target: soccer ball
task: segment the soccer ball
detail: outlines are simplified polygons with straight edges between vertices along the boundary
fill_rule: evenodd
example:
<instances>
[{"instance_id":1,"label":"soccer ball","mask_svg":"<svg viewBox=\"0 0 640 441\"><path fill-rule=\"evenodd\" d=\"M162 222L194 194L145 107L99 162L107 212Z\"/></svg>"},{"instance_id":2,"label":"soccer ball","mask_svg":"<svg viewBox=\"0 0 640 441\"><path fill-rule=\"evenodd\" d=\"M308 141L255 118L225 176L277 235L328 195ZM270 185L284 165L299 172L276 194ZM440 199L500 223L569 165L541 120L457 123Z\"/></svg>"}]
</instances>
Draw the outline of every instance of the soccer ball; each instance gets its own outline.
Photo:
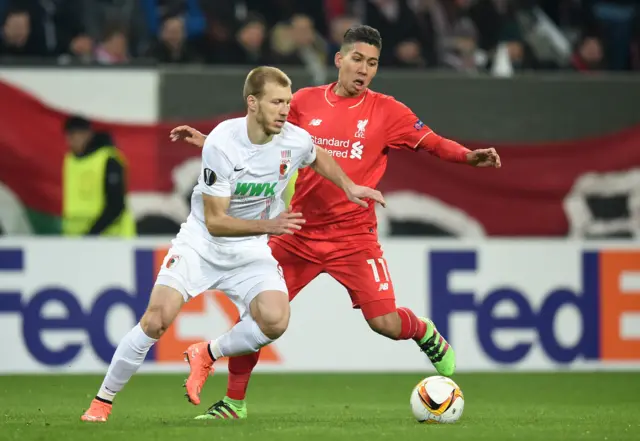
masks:
<instances>
[{"instance_id":1,"label":"soccer ball","mask_svg":"<svg viewBox=\"0 0 640 441\"><path fill-rule=\"evenodd\" d=\"M464 407L464 399L463 394L460 388L454 381L447 377L441 376L432 376L424 379L413 389L410 400L410 404L414 415L417 420L422 423L438 424L453 423L459 420L462 415Z\"/></svg>"}]
</instances>

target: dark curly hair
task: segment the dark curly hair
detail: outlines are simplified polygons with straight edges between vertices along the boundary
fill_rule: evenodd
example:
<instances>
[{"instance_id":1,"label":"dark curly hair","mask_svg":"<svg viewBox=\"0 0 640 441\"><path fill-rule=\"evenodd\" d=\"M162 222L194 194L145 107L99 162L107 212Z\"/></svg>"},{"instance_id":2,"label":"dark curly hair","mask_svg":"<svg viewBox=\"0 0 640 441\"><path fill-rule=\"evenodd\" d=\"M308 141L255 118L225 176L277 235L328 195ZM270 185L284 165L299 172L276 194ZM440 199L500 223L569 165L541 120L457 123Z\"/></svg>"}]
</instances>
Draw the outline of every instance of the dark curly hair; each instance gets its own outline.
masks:
<instances>
[{"instance_id":1,"label":"dark curly hair","mask_svg":"<svg viewBox=\"0 0 640 441\"><path fill-rule=\"evenodd\" d=\"M350 28L344 34L342 46L351 45L355 43L365 43L374 46L380 50L382 45L382 39L378 30L372 27L365 25L358 25Z\"/></svg>"}]
</instances>

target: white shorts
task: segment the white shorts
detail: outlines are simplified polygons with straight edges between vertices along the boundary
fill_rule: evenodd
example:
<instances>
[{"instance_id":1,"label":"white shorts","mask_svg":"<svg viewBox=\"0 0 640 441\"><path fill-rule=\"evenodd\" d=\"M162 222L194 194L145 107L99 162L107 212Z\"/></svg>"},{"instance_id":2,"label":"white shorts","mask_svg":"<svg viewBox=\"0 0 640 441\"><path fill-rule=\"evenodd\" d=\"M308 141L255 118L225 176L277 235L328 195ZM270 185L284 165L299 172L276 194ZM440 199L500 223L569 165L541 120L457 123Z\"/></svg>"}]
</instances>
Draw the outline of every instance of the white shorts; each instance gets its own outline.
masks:
<instances>
[{"instance_id":1,"label":"white shorts","mask_svg":"<svg viewBox=\"0 0 640 441\"><path fill-rule=\"evenodd\" d=\"M182 294L185 302L208 290L220 290L235 304L241 317L249 313L249 304L259 293L269 290L288 292L282 272L267 243L235 245L207 245L206 259L183 238L177 237L173 242L163 262L155 283L173 288Z\"/></svg>"}]
</instances>

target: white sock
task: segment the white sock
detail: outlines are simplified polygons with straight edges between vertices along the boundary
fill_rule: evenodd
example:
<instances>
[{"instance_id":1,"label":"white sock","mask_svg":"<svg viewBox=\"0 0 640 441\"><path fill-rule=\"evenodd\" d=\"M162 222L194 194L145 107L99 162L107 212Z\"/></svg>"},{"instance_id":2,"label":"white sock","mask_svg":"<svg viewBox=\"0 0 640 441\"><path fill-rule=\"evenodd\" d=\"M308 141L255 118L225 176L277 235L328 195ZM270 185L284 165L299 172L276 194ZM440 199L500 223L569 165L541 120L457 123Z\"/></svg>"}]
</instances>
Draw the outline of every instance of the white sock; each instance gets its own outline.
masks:
<instances>
[{"instance_id":1,"label":"white sock","mask_svg":"<svg viewBox=\"0 0 640 441\"><path fill-rule=\"evenodd\" d=\"M116 393L120 391L138 369L143 362L149 350L157 340L146 335L138 323L120 342L114 354L106 375L97 395L101 399L112 401Z\"/></svg>"},{"instance_id":2,"label":"white sock","mask_svg":"<svg viewBox=\"0 0 640 441\"><path fill-rule=\"evenodd\" d=\"M248 353L256 352L262 347L274 341L266 336L260 329L257 323L250 317L248 317L237 324L226 333L221 336L217 339L210 342L209 347L211 352L215 359L223 357L229 357L241 355Z\"/></svg>"}]
</instances>

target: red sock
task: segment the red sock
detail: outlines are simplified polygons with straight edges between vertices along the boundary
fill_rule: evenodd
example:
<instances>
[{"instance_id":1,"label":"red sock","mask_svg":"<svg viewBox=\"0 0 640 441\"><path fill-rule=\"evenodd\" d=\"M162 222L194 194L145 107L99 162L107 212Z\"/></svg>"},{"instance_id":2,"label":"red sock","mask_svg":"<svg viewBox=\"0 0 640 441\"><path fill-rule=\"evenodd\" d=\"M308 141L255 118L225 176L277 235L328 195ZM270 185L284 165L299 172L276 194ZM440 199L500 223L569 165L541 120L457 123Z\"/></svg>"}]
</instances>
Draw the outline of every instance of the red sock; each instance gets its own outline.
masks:
<instances>
[{"instance_id":1,"label":"red sock","mask_svg":"<svg viewBox=\"0 0 640 441\"><path fill-rule=\"evenodd\" d=\"M228 365L229 374L228 377L228 381L227 396L232 399L237 400L245 400L247 389L251 374L259 359L260 350L258 352L230 358Z\"/></svg>"},{"instance_id":2,"label":"red sock","mask_svg":"<svg viewBox=\"0 0 640 441\"><path fill-rule=\"evenodd\" d=\"M401 332L397 339L400 340L406 340L410 339L419 340L426 334L427 328L425 323L421 320L409 309L404 307L401 307L396 309L401 321Z\"/></svg>"}]
</instances>

